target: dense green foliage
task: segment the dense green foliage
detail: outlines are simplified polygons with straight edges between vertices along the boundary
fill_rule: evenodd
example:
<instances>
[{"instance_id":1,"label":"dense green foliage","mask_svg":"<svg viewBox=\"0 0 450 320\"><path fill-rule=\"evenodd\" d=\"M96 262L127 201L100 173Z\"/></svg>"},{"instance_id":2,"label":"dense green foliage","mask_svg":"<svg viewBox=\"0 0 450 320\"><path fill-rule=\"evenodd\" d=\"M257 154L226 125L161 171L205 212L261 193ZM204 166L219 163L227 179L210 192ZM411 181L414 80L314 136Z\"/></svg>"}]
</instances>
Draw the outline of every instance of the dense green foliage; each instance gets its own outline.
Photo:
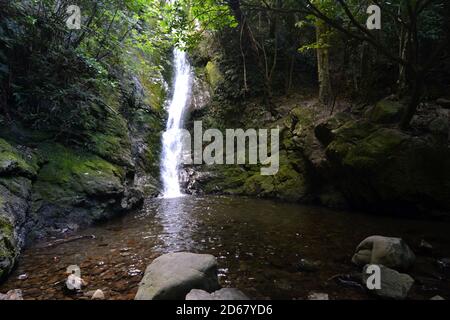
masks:
<instances>
[{"instance_id":1,"label":"dense green foliage","mask_svg":"<svg viewBox=\"0 0 450 320\"><path fill-rule=\"evenodd\" d=\"M71 1L46 1L7 1L0 10L0 56L1 110L8 120L12 118L22 120L26 125L35 129L52 130L57 136L67 140L80 138L87 131L97 129L110 113L116 109L115 100L110 98L111 93L120 89L122 79L128 74L144 75L148 78L161 79L163 57L170 42L159 28L158 17L153 8L158 2L148 1L79 1L78 5L82 8L82 22L80 30L72 30L65 26L70 14L66 11Z\"/></svg>"},{"instance_id":2,"label":"dense green foliage","mask_svg":"<svg viewBox=\"0 0 450 320\"><path fill-rule=\"evenodd\" d=\"M292 1L288 0L243 0L209 1L183 0L177 2L176 10L171 16L179 17L179 8L190 9L181 19L176 20L176 27L183 36L184 41L200 55L196 61L206 66L211 59L222 72L225 85L218 88L230 99L239 99L243 97L264 95L270 111L272 97L291 92L293 87L306 86L318 78L321 101L331 108L335 100L344 96L372 101L394 93L408 101L407 111L401 121L403 127L407 127L413 116L421 99L433 97L445 91L448 85L449 27L448 22L449 4L445 1L377 1L382 13L381 30L370 30L365 26L369 15L366 10L374 2L362 0L343 1L315 0ZM196 19L188 19L196 13L200 16Z\"/></svg>"}]
</instances>

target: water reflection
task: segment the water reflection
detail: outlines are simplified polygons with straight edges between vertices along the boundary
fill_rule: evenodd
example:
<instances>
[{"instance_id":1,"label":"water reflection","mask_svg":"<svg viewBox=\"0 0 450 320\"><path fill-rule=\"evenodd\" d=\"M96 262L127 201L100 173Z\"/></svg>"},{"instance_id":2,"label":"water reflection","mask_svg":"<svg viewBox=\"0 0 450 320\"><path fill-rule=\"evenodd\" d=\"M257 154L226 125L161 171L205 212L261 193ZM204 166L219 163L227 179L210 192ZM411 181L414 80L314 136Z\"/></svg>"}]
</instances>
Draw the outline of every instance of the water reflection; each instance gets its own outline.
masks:
<instances>
[{"instance_id":1,"label":"water reflection","mask_svg":"<svg viewBox=\"0 0 450 320\"><path fill-rule=\"evenodd\" d=\"M161 250L165 252L173 252L190 250L194 247L193 234L196 229L196 222L192 216L192 209L193 201L191 197L185 196L186 197L170 198L161 198L154 202L147 210L154 213L155 222L160 225L162 229L157 239L161 242Z\"/></svg>"}]
</instances>

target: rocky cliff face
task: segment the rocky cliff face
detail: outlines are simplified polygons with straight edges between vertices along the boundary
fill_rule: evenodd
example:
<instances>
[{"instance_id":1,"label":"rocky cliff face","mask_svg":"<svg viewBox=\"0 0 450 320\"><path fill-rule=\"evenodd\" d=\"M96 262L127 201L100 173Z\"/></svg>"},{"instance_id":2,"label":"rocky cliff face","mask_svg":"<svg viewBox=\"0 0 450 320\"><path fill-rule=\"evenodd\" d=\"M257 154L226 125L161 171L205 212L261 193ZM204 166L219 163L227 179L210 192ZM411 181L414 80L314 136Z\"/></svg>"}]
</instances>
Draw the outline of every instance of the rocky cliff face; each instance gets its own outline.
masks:
<instances>
[{"instance_id":1,"label":"rocky cliff face","mask_svg":"<svg viewBox=\"0 0 450 320\"><path fill-rule=\"evenodd\" d=\"M119 93L110 93L116 101L108 105L101 117L101 125L95 130L86 131L80 141L66 141L59 139L55 133L28 129L20 123L3 121L0 134L0 278L6 276L14 265L26 241L51 235L67 233L96 222L135 208L141 204L145 195L150 196L158 193L160 136L162 130L164 114L160 106L151 106L147 104L145 98L153 93L142 88L138 79L123 79Z\"/></svg>"},{"instance_id":2,"label":"rocky cliff face","mask_svg":"<svg viewBox=\"0 0 450 320\"><path fill-rule=\"evenodd\" d=\"M347 208L386 213L422 213L429 216L435 214L441 215L450 212L450 204L448 196L450 192L450 154L448 134L449 118L447 110L434 103L424 104L421 110L414 120L410 131L400 131L395 124L401 116L403 109L403 103L388 98L370 107L354 108L329 116L320 110L320 106L306 103L303 107L298 105L283 116L283 104L278 105L278 121L263 116L250 120L245 117L246 111L242 113L243 122L235 125L256 128L271 128L279 125L281 130L280 171L276 176L261 176L258 167L246 165L240 166L200 166L191 171L191 181L189 187L196 192L237 194L322 204L330 207ZM241 109L251 109L253 105L249 104Z\"/></svg>"}]
</instances>

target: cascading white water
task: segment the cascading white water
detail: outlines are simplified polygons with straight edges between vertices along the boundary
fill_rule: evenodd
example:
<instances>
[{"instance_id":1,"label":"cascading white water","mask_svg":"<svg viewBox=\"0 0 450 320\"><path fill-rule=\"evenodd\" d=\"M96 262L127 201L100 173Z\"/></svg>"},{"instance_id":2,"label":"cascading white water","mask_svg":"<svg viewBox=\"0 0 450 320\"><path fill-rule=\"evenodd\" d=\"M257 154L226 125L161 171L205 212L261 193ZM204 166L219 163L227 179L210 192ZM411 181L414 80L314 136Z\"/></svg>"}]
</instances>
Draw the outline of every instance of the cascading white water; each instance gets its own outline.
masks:
<instances>
[{"instance_id":1,"label":"cascading white water","mask_svg":"<svg viewBox=\"0 0 450 320\"><path fill-rule=\"evenodd\" d=\"M173 95L168 108L168 119L165 131L163 135L162 142L163 146L161 162L161 174L163 185L163 198L175 198L183 195L180 188L179 171L181 161L182 145L182 136L179 129L181 129L183 124L183 116L190 100L191 87L192 83L192 71L185 52L178 49L174 49L174 57L175 77Z\"/></svg>"}]
</instances>

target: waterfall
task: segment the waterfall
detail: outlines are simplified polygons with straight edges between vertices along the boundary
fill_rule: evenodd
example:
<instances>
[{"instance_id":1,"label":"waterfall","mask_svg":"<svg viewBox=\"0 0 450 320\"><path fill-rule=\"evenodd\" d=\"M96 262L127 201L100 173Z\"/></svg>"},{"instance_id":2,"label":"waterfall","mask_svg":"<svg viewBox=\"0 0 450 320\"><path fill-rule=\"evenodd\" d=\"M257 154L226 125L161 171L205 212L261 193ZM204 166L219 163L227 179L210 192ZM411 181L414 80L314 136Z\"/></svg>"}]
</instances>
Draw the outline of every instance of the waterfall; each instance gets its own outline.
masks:
<instances>
[{"instance_id":1,"label":"waterfall","mask_svg":"<svg viewBox=\"0 0 450 320\"><path fill-rule=\"evenodd\" d=\"M183 124L183 118L185 111L189 104L192 81L192 72L185 53L178 49L174 49L174 56L175 78L173 91L173 95L168 107L168 117L166 129L163 135L162 142L161 174L163 185L163 198L174 198L182 196L179 178L179 171L181 162L182 144L182 136L179 130Z\"/></svg>"}]
</instances>

